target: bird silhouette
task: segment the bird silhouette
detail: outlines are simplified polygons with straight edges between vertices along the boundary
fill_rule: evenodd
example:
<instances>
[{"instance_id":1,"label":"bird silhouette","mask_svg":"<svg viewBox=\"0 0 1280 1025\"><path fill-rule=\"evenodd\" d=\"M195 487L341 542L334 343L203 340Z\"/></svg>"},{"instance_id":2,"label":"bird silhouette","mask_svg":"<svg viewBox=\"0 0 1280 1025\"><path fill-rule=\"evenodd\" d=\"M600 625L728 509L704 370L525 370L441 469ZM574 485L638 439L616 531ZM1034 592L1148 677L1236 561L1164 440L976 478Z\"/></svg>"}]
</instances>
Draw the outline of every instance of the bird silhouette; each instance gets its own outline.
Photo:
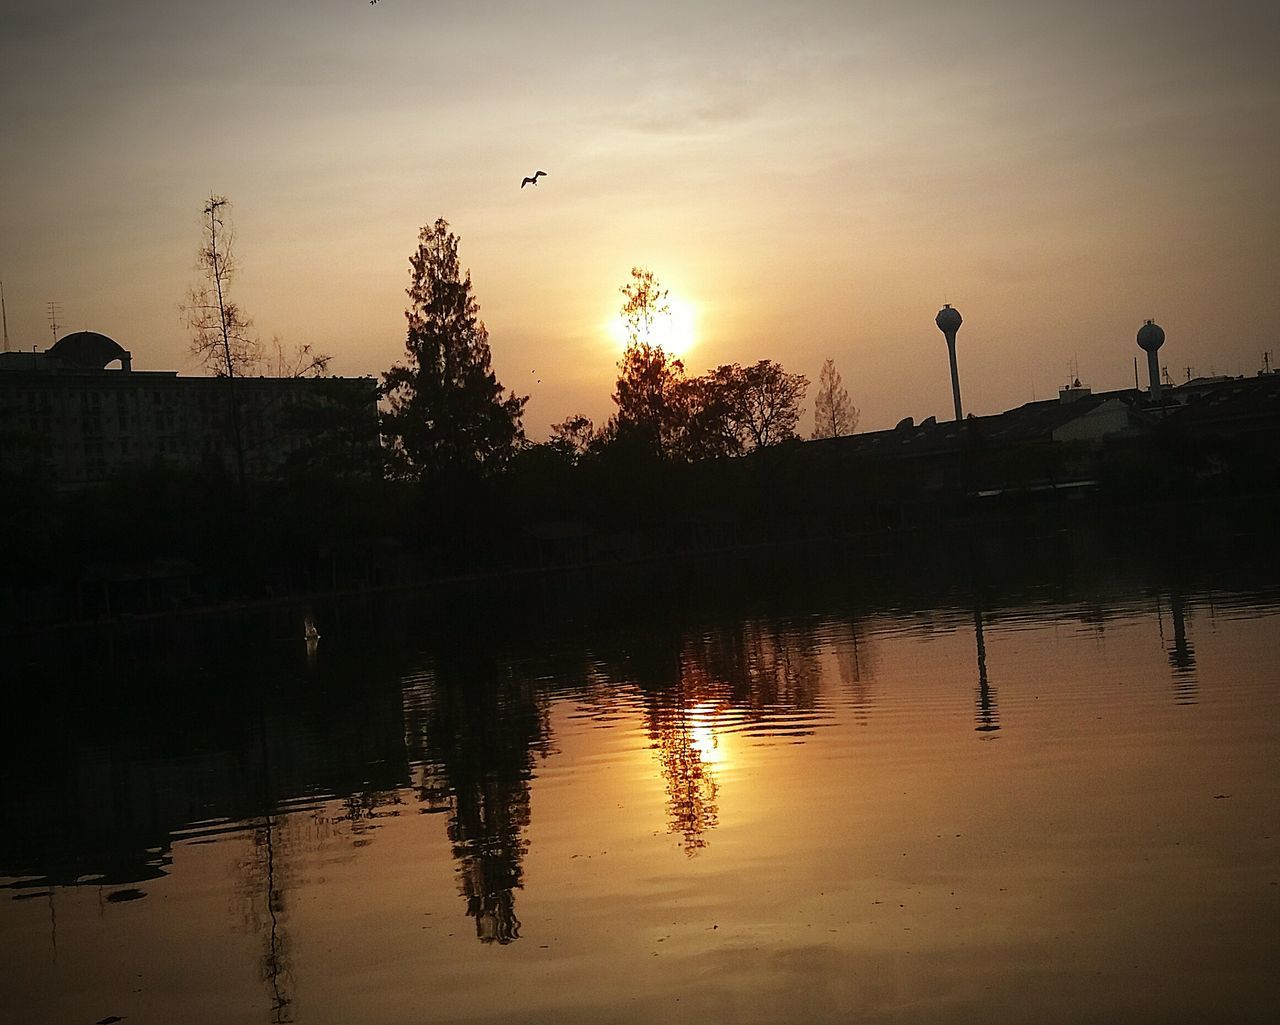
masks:
<instances>
[{"instance_id":1,"label":"bird silhouette","mask_svg":"<svg viewBox=\"0 0 1280 1025\"><path fill-rule=\"evenodd\" d=\"M524 185L533 184L536 188L538 176L547 176L547 172L540 170L536 170L533 175L522 179L521 187L522 189L526 186Z\"/></svg>"}]
</instances>

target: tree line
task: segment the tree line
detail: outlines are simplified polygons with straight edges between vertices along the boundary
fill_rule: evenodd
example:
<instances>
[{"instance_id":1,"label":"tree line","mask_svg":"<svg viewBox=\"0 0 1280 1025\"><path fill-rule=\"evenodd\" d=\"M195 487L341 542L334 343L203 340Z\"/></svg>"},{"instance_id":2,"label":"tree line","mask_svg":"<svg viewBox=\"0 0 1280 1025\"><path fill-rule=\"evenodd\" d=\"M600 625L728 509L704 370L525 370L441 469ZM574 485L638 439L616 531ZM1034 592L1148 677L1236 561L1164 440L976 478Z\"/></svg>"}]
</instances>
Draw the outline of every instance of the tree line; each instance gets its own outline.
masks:
<instances>
[{"instance_id":1,"label":"tree line","mask_svg":"<svg viewBox=\"0 0 1280 1025\"><path fill-rule=\"evenodd\" d=\"M420 231L418 248L411 257L406 359L383 375L383 433L392 475L416 478L489 472L509 466L532 448L544 448L544 456L572 464L622 451L636 458L677 463L736 456L797 438L802 401L811 382L767 358L749 366L724 364L696 377L687 373L685 365L653 338L658 320L670 314L667 292L652 271L636 266L620 289L623 299L620 312L628 334L612 396L616 408L609 420L598 428L585 414L575 414L552 426L550 441L535 447L524 434L523 415L528 397L503 388L492 370L488 339L468 272L462 271L458 255L459 240L443 217ZM853 432L858 416L831 360L826 361L820 381L813 437L833 437Z\"/></svg>"},{"instance_id":2,"label":"tree line","mask_svg":"<svg viewBox=\"0 0 1280 1025\"><path fill-rule=\"evenodd\" d=\"M379 391L382 471L393 480L485 475L504 470L535 446L526 436L523 419L528 398L503 387L493 371L488 336L470 278L459 258L459 239L443 217L420 229L417 246L410 258L405 356L382 375ZM575 463L618 450L659 461L682 462L737 456L796 438L809 379L767 358L747 367L726 363L696 377L655 339L655 328L670 312L668 293L651 270L635 267L620 289L626 338L612 397L617 410L599 427L580 413L551 426L551 436L540 456ZM208 371L226 380L229 432L242 488L244 453L235 378L270 370L277 376L325 375L332 358L305 345L287 348L277 336L268 350L252 331L252 321L230 295L237 264L226 197L211 195L203 208L198 280L184 308L193 357ZM858 415L831 360L823 365L816 399L813 438L830 438L853 433ZM304 411L308 428L323 430L327 403ZM333 409L335 417L352 411Z\"/></svg>"},{"instance_id":3,"label":"tree line","mask_svg":"<svg viewBox=\"0 0 1280 1025\"><path fill-rule=\"evenodd\" d=\"M781 488L761 483L752 454L765 454L797 438L808 380L771 360L724 364L697 376L656 341L654 328L669 311L667 293L652 271L636 267L620 288L620 311L628 333L612 394L615 410L603 425L577 413L552 426L549 440L535 444L525 433L526 396L504 386L493 370L489 339L455 233L444 218L422 227L410 259L404 354L377 382L378 416L371 416L370 394L328 374L331 357L308 346L258 339L252 319L235 299L237 262L229 202L215 194L203 205L198 279L182 307L193 357L220 382L229 459L210 453L198 466L157 460L122 464L100 488L64 490L35 443L5 445L0 461L0 526L18 543L0 575L0 618L31 622L92 618L107 608L137 610L384 583L439 574L542 564L538 523L575 521L614 535L630 530L653 540L694 507L732 509L745 515L766 498L773 516ZM307 438L269 477L248 477L246 454L260 408L250 400L246 377L319 377L303 401L267 411L275 423ZM816 436L848 433L857 415L829 362L819 384ZM190 592L172 597L159 583L138 584L163 561L179 566ZM13 432L0 415L0 441ZM111 576L127 565L129 584Z\"/></svg>"}]
</instances>

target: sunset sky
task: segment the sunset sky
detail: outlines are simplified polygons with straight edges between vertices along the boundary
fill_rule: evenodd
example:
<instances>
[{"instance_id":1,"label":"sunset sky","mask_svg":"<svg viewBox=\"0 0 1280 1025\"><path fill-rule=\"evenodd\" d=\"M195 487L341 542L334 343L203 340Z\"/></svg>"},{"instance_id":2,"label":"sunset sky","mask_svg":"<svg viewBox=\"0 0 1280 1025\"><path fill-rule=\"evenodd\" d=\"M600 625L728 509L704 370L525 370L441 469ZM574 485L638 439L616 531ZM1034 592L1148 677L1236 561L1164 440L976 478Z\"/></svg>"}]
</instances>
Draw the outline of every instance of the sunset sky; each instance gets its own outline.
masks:
<instances>
[{"instance_id":1,"label":"sunset sky","mask_svg":"<svg viewBox=\"0 0 1280 1025\"><path fill-rule=\"evenodd\" d=\"M11 348L50 345L46 302L61 301L63 328L101 330L132 351L135 369L196 371L178 308L194 279L202 202L214 191L232 199L241 270L233 292L262 335L331 352L337 374L377 374L402 357L408 262L420 226L444 215L458 233L503 383L531 396L525 426L535 439L572 412L607 418L619 344L611 326L632 264L650 268L692 312L694 342L684 356L690 371L770 357L816 381L824 358L833 358L862 416L860 429L886 428L904 416L951 415L946 350L932 317L945 301L964 313L958 348L965 410L985 414L1052 394L1075 372L1096 390L1132 385L1135 331L1151 316L1168 332L1163 357L1172 374L1254 373L1270 348L1280 260L1280 8L1268 2L772 2L585 3L406 0L45 1L7 8L0 33L0 258ZM535 190L518 184L536 168L549 172Z\"/></svg>"}]
</instances>

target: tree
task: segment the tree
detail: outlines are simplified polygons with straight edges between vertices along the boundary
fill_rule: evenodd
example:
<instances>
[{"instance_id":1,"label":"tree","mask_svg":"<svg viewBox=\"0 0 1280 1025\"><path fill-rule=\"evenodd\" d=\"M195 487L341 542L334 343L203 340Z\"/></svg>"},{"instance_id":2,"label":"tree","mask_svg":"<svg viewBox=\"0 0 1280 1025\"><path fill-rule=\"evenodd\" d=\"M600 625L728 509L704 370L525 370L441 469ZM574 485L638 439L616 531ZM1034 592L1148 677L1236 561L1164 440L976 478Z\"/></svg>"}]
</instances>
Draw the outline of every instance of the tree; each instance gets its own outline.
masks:
<instances>
[{"instance_id":1,"label":"tree","mask_svg":"<svg viewBox=\"0 0 1280 1025\"><path fill-rule=\"evenodd\" d=\"M203 239L197 254L197 267L202 277L190 290L184 312L191 335L190 353L212 374L226 379L229 432L236 457L238 479L242 492L245 485L244 447L239 397L233 381L261 361L261 351L257 339L250 332L252 322L229 297L230 284L237 268L234 252L234 230L223 220L229 201L223 196L211 195L205 204L202 223Z\"/></svg>"},{"instance_id":2,"label":"tree","mask_svg":"<svg viewBox=\"0 0 1280 1025\"><path fill-rule=\"evenodd\" d=\"M315 351L310 344L299 344L289 347L277 336L273 336L271 345L272 349L268 359L272 376L283 378L300 378L309 376L319 378L326 377L333 356Z\"/></svg>"},{"instance_id":3,"label":"tree","mask_svg":"<svg viewBox=\"0 0 1280 1025\"><path fill-rule=\"evenodd\" d=\"M202 242L197 254L198 282L190 289L183 311L191 337L190 352L206 371L226 381L227 430L236 459L237 476L242 493L245 486L245 419L235 379L274 370L278 377L324 376L331 358L304 344L288 349L278 337L273 339L273 353L269 356L252 330L253 322L230 297L230 286L239 266L234 253L235 231L227 216L231 201L216 194L209 197L202 211Z\"/></svg>"},{"instance_id":4,"label":"tree","mask_svg":"<svg viewBox=\"0 0 1280 1025\"><path fill-rule=\"evenodd\" d=\"M799 404L810 382L803 375L789 374L778 364L767 359L745 368L737 364L722 365L704 375L682 382L678 405L681 415L677 449L689 461L738 454L792 439L800 416Z\"/></svg>"},{"instance_id":5,"label":"tree","mask_svg":"<svg viewBox=\"0 0 1280 1025\"><path fill-rule=\"evenodd\" d=\"M739 389L738 378L739 367L726 365L699 377L686 380L680 385L678 406L681 415L678 443L679 454L688 461L737 455L743 451L743 441L735 420L735 411Z\"/></svg>"},{"instance_id":6,"label":"tree","mask_svg":"<svg viewBox=\"0 0 1280 1025\"><path fill-rule=\"evenodd\" d=\"M411 255L406 365L395 365L384 374L382 391L387 403L383 432L401 472L411 477L427 478L457 472L486 472L505 466L524 439L522 416L528 397L505 391L492 370L487 330L479 317L479 305L472 292L470 272L462 273L458 258L458 240L444 218L420 229L418 249Z\"/></svg>"},{"instance_id":7,"label":"tree","mask_svg":"<svg viewBox=\"0 0 1280 1025\"><path fill-rule=\"evenodd\" d=\"M800 415L800 403L809 385L808 379L802 375L787 373L780 365L769 360L763 360L743 369L734 364L727 376L731 384L731 420L743 441L752 448L761 448L794 438Z\"/></svg>"},{"instance_id":8,"label":"tree","mask_svg":"<svg viewBox=\"0 0 1280 1025\"><path fill-rule=\"evenodd\" d=\"M202 278L190 290L183 311L191 334L190 352L208 372L216 376L231 378L269 371L277 377L325 376L332 356L314 350L308 343L289 347L277 336L273 337L270 352L266 352L257 336L252 333L253 322L229 297L231 282L239 267L234 252L234 230L223 213L231 202L224 197L211 195L205 204L202 223L203 241L197 255L197 266Z\"/></svg>"},{"instance_id":9,"label":"tree","mask_svg":"<svg viewBox=\"0 0 1280 1025\"><path fill-rule=\"evenodd\" d=\"M230 298L230 285L239 266L234 253L235 229L225 220L225 211L231 203L223 196L211 195L205 204L202 223L203 239L197 254L197 267L201 278L189 291L184 313L191 336L190 351L206 370L217 376L231 378L242 375L262 361L261 345L251 332L252 322Z\"/></svg>"},{"instance_id":10,"label":"tree","mask_svg":"<svg viewBox=\"0 0 1280 1025\"><path fill-rule=\"evenodd\" d=\"M631 273L631 281L621 286L619 290L625 297L621 312L630 345L651 344L655 324L659 316L669 316L668 290L662 287L653 272L647 269L633 266Z\"/></svg>"},{"instance_id":11,"label":"tree","mask_svg":"<svg viewBox=\"0 0 1280 1025\"><path fill-rule=\"evenodd\" d=\"M549 444L574 464L586 454L597 437L592 420L582 414L575 414L552 426Z\"/></svg>"},{"instance_id":12,"label":"tree","mask_svg":"<svg viewBox=\"0 0 1280 1025\"><path fill-rule=\"evenodd\" d=\"M835 369L833 360L829 359L824 362L820 376L818 392L815 402L815 427L812 435L814 439L838 437L851 434L858 424L859 412L852 404L847 391L843 386L839 372Z\"/></svg>"},{"instance_id":13,"label":"tree","mask_svg":"<svg viewBox=\"0 0 1280 1025\"><path fill-rule=\"evenodd\" d=\"M666 289L662 288L651 271L633 266L631 273L632 280L619 288L625 298L621 311L629 341L618 364L619 374L613 399L619 408L605 431L615 439L634 439L660 459L673 455L682 418L681 387L684 377L683 363L667 354L661 346L652 342L653 327L657 317L669 314Z\"/></svg>"}]
</instances>

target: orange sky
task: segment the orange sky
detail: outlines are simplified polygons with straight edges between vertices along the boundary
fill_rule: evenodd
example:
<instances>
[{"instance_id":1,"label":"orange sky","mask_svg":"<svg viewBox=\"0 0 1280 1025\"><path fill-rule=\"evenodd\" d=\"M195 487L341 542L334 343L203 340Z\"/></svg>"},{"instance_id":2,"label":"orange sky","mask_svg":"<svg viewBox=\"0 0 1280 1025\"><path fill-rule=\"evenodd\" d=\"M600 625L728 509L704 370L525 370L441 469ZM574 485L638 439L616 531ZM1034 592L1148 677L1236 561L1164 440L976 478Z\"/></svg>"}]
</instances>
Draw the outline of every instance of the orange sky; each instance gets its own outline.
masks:
<instances>
[{"instance_id":1,"label":"orange sky","mask_svg":"<svg viewBox=\"0 0 1280 1025\"><path fill-rule=\"evenodd\" d=\"M420 225L445 215L461 238L502 381L532 396L525 419L531 437L574 411L607 418L618 345L608 326L632 264L645 265L695 310L696 344L685 356L691 370L770 357L816 381L823 359L833 357L868 430L951 410L945 346L931 320L944 301L965 314L958 348L965 410L984 414L1054 393L1073 371L1097 390L1133 384L1134 333L1148 316L1165 326L1170 373L1254 373L1270 341L1271 298L1280 273L1280 75L1272 53L1280 22L1273 3L793 3L469 3L432 0L230 0L215 9L183 0L136 0L123 12L82 0L53 0L7 13L0 41L0 258L12 348L49 345L46 301L61 300L64 328L103 330L133 352L135 368L194 370L178 308L193 277L202 201L213 190L232 198L242 267L234 292L262 334L331 351L338 374L378 373L403 355L406 263ZM535 190L518 185L535 167L550 172Z\"/></svg>"}]
</instances>

